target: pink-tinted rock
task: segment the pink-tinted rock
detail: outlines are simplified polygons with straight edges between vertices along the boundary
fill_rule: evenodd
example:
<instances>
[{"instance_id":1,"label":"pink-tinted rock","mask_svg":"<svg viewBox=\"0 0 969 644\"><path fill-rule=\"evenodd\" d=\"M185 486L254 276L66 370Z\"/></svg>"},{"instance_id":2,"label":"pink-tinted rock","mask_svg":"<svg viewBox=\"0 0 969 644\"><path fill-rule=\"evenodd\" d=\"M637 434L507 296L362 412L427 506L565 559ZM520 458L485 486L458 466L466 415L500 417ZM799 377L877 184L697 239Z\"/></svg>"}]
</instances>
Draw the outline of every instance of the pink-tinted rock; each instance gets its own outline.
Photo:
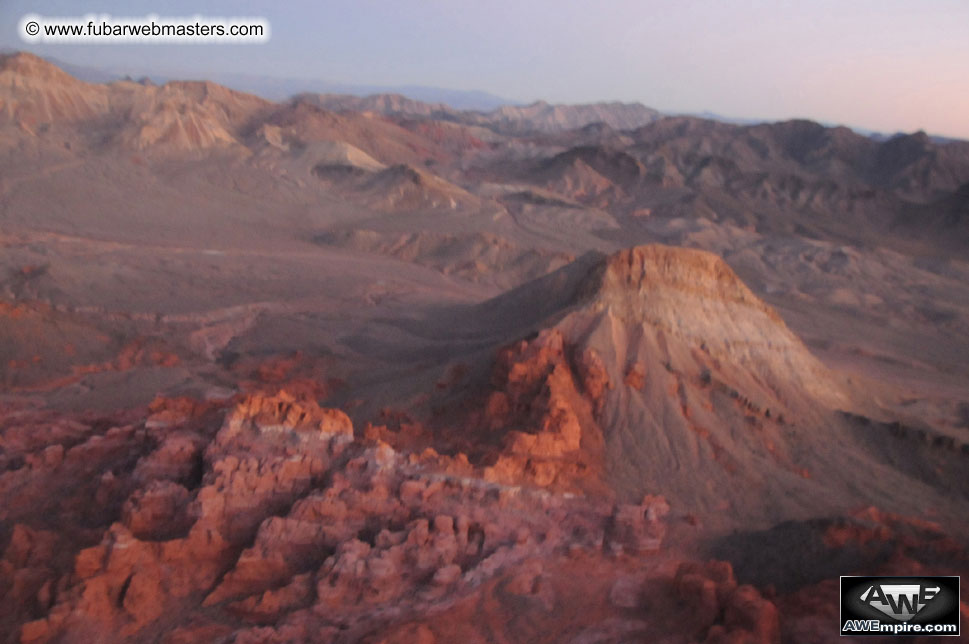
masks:
<instances>
[{"instance_id":1,"label":"pink-tinted rock","mask_svg":"<svg viewBox=\"0 0 969 644\"><path fill-rule=\"evenodd\" d=\"M158 540L187 532L193 520L188 514L189 490L176 483L165 480L156 480L132 494L122 508L122 521L136 537L148 540Z\"/></svg>"},{"instance_id":2,"label":"pink-tinted rock","mask_svg":"<svg viewBox=\"0 0 969 644\"><path fill-rule=\"evenodd\" d=\"M612 548L617 551L645 552L658 550L666 533L665 517L669 511L669 506L662 497L646 496L640 505L617 505L613 514L613 528L610 540Z\"/></svg>"}]
</instances>

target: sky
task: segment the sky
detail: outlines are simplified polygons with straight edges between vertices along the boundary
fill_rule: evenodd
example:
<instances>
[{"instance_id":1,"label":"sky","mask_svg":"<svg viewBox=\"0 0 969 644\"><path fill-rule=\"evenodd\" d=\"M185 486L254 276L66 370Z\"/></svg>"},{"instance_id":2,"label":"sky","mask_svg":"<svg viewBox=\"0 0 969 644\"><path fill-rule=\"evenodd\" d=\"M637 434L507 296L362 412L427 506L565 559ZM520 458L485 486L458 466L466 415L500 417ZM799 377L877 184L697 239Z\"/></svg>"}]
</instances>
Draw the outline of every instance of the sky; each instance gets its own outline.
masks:
<instances>
[{"instance_id":1,"label":"sky","mask_svg":"<svg viewBox=\"0 0 969 644\"><path fill-rule=\"evenodd\" d=\"M887 132L924 130L930 133L969 139L969 0L603 0L599 2L567 0L216 0L211 2L176 0L0 0L0 48L21 49L80 65L197 79L220 71L367 85L418 85L489 92L520 103L541 99L553 102L638 101L666 112L689 113L709 111L730 117L768 119L806 118ZM78 16L94 12L120 16L261 16L271 24L270 42L257 45L28 45L19 38L18 21L28 12L46 16Z\"/></svg>"}]
</instances>

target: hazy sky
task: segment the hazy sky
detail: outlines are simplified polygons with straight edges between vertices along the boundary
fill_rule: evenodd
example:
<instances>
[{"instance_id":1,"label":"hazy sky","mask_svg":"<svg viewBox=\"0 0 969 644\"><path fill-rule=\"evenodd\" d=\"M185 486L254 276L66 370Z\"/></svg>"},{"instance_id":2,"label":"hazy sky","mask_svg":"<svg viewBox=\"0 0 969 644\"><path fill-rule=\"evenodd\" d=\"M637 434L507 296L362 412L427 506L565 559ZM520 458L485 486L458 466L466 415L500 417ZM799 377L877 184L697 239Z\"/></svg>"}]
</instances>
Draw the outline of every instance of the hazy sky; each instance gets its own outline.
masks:
<instances>
[{"instance_id":1,"label":"hazy sky","mask_svg":"<svg viewBox=\"0 0 969 644\"><path fill-rule=\"evenodd\" d=\"M804 117L891 132L918 130L969 138L969 0L633 0L590 2L563 0L217 0L212 2L173 0L0 0L0 47L26 49L77 64L198 78L219 70L372 85L424 85L458 89L479 89L520 101L587 102L601 100L639 101L665 111L711 111L730 116L777 119ZM23 14L78 16L93 12L124 16L255 15L271 22L271 41L263 45L53 45L29 47L20 40L16 25Z\"/></svg>"}]
</instances>

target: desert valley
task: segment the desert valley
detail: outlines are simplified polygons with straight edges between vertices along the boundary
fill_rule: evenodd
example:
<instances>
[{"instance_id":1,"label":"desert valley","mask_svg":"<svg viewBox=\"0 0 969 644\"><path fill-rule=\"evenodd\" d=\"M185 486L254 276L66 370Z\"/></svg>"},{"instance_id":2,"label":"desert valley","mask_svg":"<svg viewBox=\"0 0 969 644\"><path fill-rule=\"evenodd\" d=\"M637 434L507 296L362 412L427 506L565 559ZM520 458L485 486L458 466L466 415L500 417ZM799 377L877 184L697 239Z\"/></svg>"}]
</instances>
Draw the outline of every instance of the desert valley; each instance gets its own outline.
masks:
<instances>
[{"instance_id":1,"label":"desert valley","mask_svg":"<svg viewBox=\"0 0 969 644\"><path fill-rule=\"evenodd\" d=\"M0 642L346 642L443 644L449 642L837 642L839 575L969 575L969 142L911 134L871 137L805 120L745 125L664 114L637 104L528 105L469 112L392 95L362 97L304 94L276 103L205 81L85 83L31 53L0 58Z\"/></svg>"}]
</instances>

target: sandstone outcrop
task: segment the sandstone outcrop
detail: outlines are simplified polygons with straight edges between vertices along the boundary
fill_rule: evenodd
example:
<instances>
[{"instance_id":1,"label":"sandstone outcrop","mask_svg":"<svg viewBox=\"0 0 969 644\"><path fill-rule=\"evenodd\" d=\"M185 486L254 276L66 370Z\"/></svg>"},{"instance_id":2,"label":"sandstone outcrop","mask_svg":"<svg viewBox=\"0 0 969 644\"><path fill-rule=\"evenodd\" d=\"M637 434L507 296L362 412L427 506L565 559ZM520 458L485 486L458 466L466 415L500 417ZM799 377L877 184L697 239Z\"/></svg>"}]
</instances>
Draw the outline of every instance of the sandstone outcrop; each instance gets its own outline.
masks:
<instances>
[{"instance_id":1,"label":"sandstone outcrop","mask_svg":"<svg viewBox=\"0 0 969 644\"><path fill-rule=\"evenodd\" d=\"M342 641L352 641L395 615L417 614L472 594L498 576L514 573L508 590L555 608L555 595L543 583L543 560L583 550L596 557L617 526L609 508L593 500L489 481L462 454L447 456L425 447L421 452L401 452L375 437L354 440L352 424L344 413L283 392L241 395L223 411L220 427L209 426L218 408L184 401L156 401L141 421L82 442L84 458L115 463L115 470L98 478L91 501L104 507L103 530L92 530L71 549L61 533L17 524L9 538L0 565L0 577L10 582L3 600L20 607L3 626L21 642L84 641L110 631L123 641L139 641L150 633L164 632L166 641L192 642L223 631L205 617L216 613L233 624L239 642L249 638L294 641L323 632L344 633ZM543 360L518 364L511 388L528 400L564 359L553 338L551 347L536 348ZM660 538L664 502L647 499L619 536L631 556L643 540ZM74 448L55 457L41 440L32 447L45 455L32 467L54 471L75 466ZM130 441L138 434L145 441L142 455L119 470L111 441ZM579 372L595 382L595 368ZM34 521L25 507L23 519Z\"/></svg>"}]
</instances>

